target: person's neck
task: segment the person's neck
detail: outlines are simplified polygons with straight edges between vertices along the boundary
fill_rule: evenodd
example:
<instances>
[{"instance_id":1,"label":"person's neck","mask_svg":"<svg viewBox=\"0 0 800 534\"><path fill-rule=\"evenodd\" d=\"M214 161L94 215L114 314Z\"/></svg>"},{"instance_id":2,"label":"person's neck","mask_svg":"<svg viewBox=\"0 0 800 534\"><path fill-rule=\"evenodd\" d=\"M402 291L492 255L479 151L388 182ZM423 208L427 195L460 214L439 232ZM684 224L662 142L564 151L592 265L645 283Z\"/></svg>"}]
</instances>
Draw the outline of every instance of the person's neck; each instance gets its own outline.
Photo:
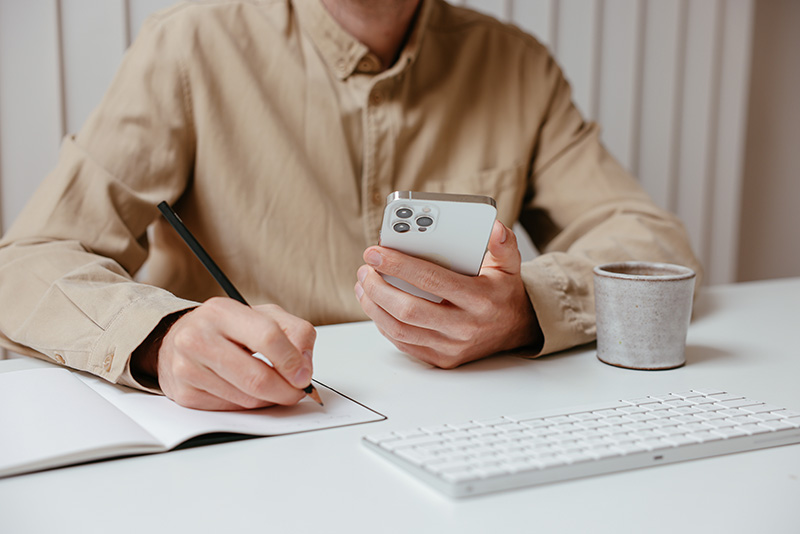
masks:
<instances>
[{"instance_id":1,"label":"person's neck","mask_svg":"<svg viewBox=\"0 0 800 534\"><path fill-rule=\"evenodd\" d=\"M381 61L385 69L391 67L404 45L416 12L421 0L321 0L336 21L351 35L369 48Z\"/></svg>"}]
</instances>

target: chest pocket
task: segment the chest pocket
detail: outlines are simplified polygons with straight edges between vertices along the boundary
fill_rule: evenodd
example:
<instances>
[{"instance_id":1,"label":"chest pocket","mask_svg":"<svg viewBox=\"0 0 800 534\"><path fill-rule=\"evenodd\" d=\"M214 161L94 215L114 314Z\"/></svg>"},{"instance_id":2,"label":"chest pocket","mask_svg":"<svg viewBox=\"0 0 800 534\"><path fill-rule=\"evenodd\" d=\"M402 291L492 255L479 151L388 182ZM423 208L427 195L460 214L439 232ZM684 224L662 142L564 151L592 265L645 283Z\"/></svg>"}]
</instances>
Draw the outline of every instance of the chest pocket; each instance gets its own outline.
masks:
<instances>
[{"instance_id":1,"label":"chest pocket","mask_svg":"<svg viewBox=\"0 0 800 534\"><path fill-rule=\"evenodd\" d=\"M498 212L498 218L509 227L518 219L521 210L521 206L527 187L527 177L528 166L526 162L511 167L499 169L491 169L464 176L453 176L440 180L432 180L424 184L422 191L446 193L479 195L490 196L496 200Z\"/></svg>"}]
</instances>

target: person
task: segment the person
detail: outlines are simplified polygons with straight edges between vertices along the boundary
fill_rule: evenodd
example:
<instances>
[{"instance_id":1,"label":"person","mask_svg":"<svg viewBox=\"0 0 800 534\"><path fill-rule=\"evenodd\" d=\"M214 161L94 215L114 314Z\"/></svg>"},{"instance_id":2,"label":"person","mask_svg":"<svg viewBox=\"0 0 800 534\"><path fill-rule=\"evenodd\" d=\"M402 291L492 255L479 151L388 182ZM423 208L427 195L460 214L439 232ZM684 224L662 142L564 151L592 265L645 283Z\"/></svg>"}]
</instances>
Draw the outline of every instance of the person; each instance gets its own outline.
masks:
<instances>
[{"instance_id":1,"label":"person","mask_svg":"<svg viewBox=\"0 0 800 534\"><path fill-rule=\"evenodd\" d=\"M78 134L64 138L59 161L0 243L0 329L4 346L93 373L110 381L166 394L177 402L195 408L221 410L297 403L311 378L316 325L369 319L403 352L435 366L449 368L505 350L525 348L530 355L546 354L591 341L595 335L591 270L598 263L631 259L675 262L700 270L678 218L654 205L637 183L602 147L597 125L584 121L571 101L569 85L545 47L517 28L441 0L232 0L181 4L151 16L126 55L104 99ZM377 245L384 200L394 189L479 194L495 197L499 213L479 276L466 277ZM168 201L254 308L230 300L157 212L156 204ZM379 273L393 275L444 298L438 305L385 284ZM519 220L542 254L523 264L511 226ZM249 356L257 351L268 356L275 368Z\"/></svg>"}]
</instances>

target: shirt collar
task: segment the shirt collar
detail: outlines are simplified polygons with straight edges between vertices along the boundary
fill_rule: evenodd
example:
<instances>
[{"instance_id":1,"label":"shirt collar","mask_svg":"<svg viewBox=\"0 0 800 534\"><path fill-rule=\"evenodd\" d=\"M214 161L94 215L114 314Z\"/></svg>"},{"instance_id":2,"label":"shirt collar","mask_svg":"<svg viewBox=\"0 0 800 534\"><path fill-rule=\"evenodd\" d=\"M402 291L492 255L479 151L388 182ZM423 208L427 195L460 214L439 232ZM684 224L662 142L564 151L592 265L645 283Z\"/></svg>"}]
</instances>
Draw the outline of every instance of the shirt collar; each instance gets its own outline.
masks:
<instances>
[{"instance_id":1,"label":"shirt collar","mask_svg":"<svg viewBox=\"0 0 800 534\"><path fill-rule=\"evenodd\" d=\"M341 81L356 72L375 73L380 69L380 61L367 47L341 28L325 7L320 0L294 0L293 4L304 29L309 36L328 67ZM402 69L413 62L418 54L431 6L432 0L423 0L408 39L391 70Z\"/></svg>"}]
</instances>

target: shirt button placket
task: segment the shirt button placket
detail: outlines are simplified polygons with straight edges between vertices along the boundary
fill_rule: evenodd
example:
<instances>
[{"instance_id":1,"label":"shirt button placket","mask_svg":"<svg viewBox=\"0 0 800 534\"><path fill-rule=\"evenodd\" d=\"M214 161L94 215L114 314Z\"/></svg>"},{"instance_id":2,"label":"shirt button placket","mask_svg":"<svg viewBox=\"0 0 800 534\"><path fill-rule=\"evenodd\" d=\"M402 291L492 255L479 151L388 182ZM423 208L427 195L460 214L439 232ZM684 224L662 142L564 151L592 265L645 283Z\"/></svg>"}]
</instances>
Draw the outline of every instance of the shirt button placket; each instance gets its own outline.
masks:
<instances>
[{"instance_id":1,"label":"shirt button placket","mask_svg":"<svg viewBox=\"0 0 800 534\"><path fill-rule=\"evenodd\" d=\"M385 158L385 115L386 111L383 107L387 100L387 94L385 88L374 87L369 95L369 108L368 112L369 134L368 142L372 145L370 149L372 155L368 186L368 198L371 205L367 211L368 225L371 229L371 233L375 233L380 227L380 220L383 214L384 198L387 193L385 186L388 182L382 167L382 158ZM371 236L374 241L378 236Z\"/></svg>"}]
</instances>

